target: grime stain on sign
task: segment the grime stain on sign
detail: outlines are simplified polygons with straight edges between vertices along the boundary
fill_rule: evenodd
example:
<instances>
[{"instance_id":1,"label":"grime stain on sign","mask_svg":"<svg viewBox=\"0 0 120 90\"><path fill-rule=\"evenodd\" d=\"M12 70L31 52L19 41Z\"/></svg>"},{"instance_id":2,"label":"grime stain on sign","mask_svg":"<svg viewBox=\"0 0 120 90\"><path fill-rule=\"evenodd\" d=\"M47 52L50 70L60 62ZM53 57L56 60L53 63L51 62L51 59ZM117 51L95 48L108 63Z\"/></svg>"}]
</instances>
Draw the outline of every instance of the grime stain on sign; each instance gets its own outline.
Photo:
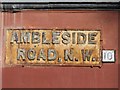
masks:
<instances>
[{"instance_id":1,"label":"grime stain on sign","mask_svg":"<svg viewBox=\"0 0 120 90\"><path fill-rule=\"evenodd\" d=\"M70 29L66 30L62 29L35 29L31 30L23 29L9 29L8 31L7 29L6 46L6 58L5 63L8 65L57 65L62 66L66 65L83 66L98 66L101 64L101 60L100 43L100 31L96 30L76 30Z\"/></svg>"}]
</instances>

